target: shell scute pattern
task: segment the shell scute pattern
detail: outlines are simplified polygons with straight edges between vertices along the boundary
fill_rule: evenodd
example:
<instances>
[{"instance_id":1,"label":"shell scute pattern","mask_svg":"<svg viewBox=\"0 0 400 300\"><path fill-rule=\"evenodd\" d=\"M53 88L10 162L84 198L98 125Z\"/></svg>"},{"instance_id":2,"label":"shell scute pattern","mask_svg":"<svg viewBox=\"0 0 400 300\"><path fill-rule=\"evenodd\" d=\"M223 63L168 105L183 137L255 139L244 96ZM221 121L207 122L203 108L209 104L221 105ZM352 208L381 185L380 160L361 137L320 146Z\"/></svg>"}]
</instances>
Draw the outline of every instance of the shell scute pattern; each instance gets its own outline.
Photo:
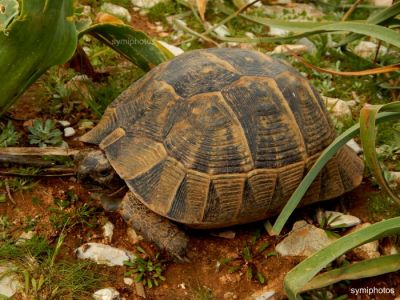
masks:
<instances>
[{"instance_id":1,"label":"shell scute pattern","mask_svg":"<svg viewBox=\"0 0 400 300\"><path fill-rule=\"evenodd\" d=\"M138 199L155 212L168 218L200 228L219 227L259 220L279 212L319 154L334 138L335 134L329 122L327 113L320 98L306 79L289 66L257 52L238 49L209 49L186 53L154 69L133 85L112 104L97 127L83 137L83 141L101 144L110 162ZM362 161L350 150L344 147L324 169L304 197L302 204L333 198L357 186L362 178Z\"/></svg>"}]
</instances>

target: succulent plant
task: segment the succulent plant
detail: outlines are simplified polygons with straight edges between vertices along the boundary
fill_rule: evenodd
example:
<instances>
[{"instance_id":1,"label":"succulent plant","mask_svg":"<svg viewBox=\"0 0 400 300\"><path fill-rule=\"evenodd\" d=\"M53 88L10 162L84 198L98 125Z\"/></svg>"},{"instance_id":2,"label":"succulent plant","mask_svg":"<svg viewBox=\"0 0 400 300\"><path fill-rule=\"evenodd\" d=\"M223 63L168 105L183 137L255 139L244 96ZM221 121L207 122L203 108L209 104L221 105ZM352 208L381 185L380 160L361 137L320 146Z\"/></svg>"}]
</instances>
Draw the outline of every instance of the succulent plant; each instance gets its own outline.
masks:
<instances>
[{"instance_id":1,"label":"succulent plant","mask_svg":"<svg viewBox=\"0 0 400 300\"><path fill-rule=\"evenodd\" d=\"M62 132L55 127L55 121L49 119L45 121L39 119L33 120L33 125L27 129L30 131L29 140L30 144L38 145L40 147L45 147L49 145L58 146L62 145L63 142L62 137Z\"/></svg>"}]
</instances>

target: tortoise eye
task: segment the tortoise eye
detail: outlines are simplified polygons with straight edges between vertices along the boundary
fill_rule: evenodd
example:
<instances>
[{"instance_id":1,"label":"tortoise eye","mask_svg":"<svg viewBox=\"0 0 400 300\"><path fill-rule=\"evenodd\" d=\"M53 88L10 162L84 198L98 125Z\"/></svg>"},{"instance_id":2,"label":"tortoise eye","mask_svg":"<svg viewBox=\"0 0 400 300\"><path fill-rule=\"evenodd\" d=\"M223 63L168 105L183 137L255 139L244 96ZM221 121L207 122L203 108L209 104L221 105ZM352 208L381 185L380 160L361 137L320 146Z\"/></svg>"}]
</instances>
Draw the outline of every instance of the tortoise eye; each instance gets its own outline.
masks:
<instances>
[{"instance_id":1,"label":"tortoise eye","mask_svg":"<svg viewBox=\"0 0 400 300\"><path fill-rule=\"evenodd\" d=\"M98 173L101 177L106 177L110 175L111 173L111 171L106 169L107 170L103 170Z\"/></svg>"}]
</instances>

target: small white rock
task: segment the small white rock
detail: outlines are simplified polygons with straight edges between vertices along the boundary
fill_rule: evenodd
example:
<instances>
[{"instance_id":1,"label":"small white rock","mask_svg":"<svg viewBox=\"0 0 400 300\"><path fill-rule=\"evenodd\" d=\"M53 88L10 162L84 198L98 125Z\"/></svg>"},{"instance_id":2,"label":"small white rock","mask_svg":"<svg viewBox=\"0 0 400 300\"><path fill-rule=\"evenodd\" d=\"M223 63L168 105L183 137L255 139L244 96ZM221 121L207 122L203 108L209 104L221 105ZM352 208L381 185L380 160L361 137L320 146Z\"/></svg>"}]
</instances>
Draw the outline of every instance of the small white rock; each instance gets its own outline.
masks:
<instances>
[{"instance_id":1,"label":"small white rock","mask_svg":"<svg viewBox=\"0 0 400 300\"><path fill-rule=\"evenodd\" d=\"M75 129L71 127L67 127L65 128L64 129L64 136L67 137L71 137L75 135L76 133Z\"/></svg>"},{"instance_id":2,"label":"small white rock","mask_svg":"<svg viewBox=\"0 0 400 300\"><path fill-rule=\"evenodd\" d=\"M135 6L143 8L150 8L163 1L164 0L131 0L132 5Z\"/></svg>"},{"instance_id":3,"label":"small white rock","mask_svg":"<svg viewBox=\"0 0 400 300\"><path fill-rule=\"evenodd\" d=\"M214 29L214 31L218 36L223 37L230 35L230 33L227 27L228 26L222 25L218 26L218 27Z\"/></svg>"},{"instance_id":4,"label":"small white rock","mask_svg":"<svg viewBox=\"0 0 400 300\"><path fill-rule=\"evenodd\" d=\"M59 120L58 123L63 127L69 127L71 124L69 121L63 120Z\"/></svg>"},{"instance_id":5,"label":"small white rock","mask_svg":"<svg viewBox=\"0 0 400 300\"><path fill-rule=\"evenodd\" d=\"M363 151L359 144L353 139L349 140L346 144L348 146L354 151L358 154L361 154Z\"/></svg>"},{"instance_id":6,"label":"small white rock","mask_svg":"<svg viewBox=\"0 0 400 300\"><path fill-rule=\"evenodd\" d=\"M92 11L91 6L87 5L84 5L82 6L83 8L82 14L86 16L90 16L90 15Z\"/></svg>"},{"instance_id":7,"label":"small white rock","mask_svg":"<svg viewBox=\"0 0 400 300\"><path fill-rule=\"evenodd\" d=\"M134 260L136 256L132 253L126 250L113 247L104 244L96 243L86 243L75 250L76 255L80 259L88 259L94 261L98 264L104 264L110 266L122 266L124 261L130 260Z\"/></svg>"},{"instance_id":8,"label":"small white rock","mask_svg":"<svg viewBox=\"0 0 400 300\"><path fill-rule=\"evenodd\" d=\"M293 228L289 235L278 244L275 249L279 253L283 256L309 256L322 249L333 242L336 238L329 237L323 229L318 228L313 225L309 224L305 221L297 221L293 226Z\"/></svg>"},{"instance_id":9,"label":"small white rock","mask_svg":"<svg viewBox=\"0 0 400 300\"><path fill-rule=\"evenodd\" d=\"M112 241L114 226L111 222L108 221L103 227L103 235L106 241L110 243Z\"/></svg>"},{"instance_id":10,"label":"small white rock","mask_svg":"<svg viewBox=\"0 0 400 300\"><path fill-rule=\"evenodd\" d=\"M289 32L289 31L282 29L271 26L270 26L269 30L269 34L273 36L287 36Z\"/></svg>"},{"instance_id":11,"label":"small white rock","mask_svg":"<svg viewBox=\"0 0 400 300\"><path fill-rule=\"evenodd\" d=\"M131 15L127 9L121 6L110 3L104 3L101 7L100 9L101 11L115 16L129 23L132 21Z\"/></svg>"},{"instance_id":12,"label":"small white rock","mask_svg":"<svg viewBox=\"0 0 400 300\"><path fill-rule=\"evenodd\" d=\"M144 287L142 282L135 282L135 287L136 295L137 295L145 299L146 299L146 296Z\"/></svg>"},{"instance_id":13,"label":"small white rock","mask_svg":"<svg viewBox=\"0 0 400 300\"><path fill-rule=\"evenodd\" d=\"M379 242L380 241L376 240L362 245L351 250L352 253L358 258L362 260L370 259L372 258L376 258L380 256L380 254L378 250L379 248ZM364 223L358 225L350 230L349 233L351 233L367 227L371 225L370 223Z\"/></svg>"},{"instance_id":14,"label":"small white rock","mask_svg":"<svg viewBox=\"0 0 400 300\"><path fill-rule=\"evenodd\" d=\"M354 53L364 58L368 58L373 57L376 55L377 47L378 49L378 44L368 41L361 41L354 49ZM387 53L387 49L386 47L381 45L379 49L379 55L383 55Z\"/></svg>"},{"instance_id":15,"label":"small white rock","mask_svg":"<svg viewBox=\"0 0 400 300\"><path fill-rule=\"evenodd\" d=\"M233 300L238 298L237 295L232 292L226 292L225 294L224 292L223 298L226 300Z\"/></svg>"},{"instance_id":16,"label":"small white rock","mask_svg":"<svg viewBox=\"0 0 400 300\"><path fill-rule=\"evenodd\" d=\"M322 96L322 97L325 102L325 106L326 106L329 113L330 113L337 118L343 119L343 118L347 119L352 118L352 114L351 107L353 104L353 102L348 103L348 101L341 100L341 99Z\"/></svg>"},{"instance_id":17,"label":"small white rock","mask_svg":"<svg viewBox=\"0 0 400 300\"><path fill-rule=\"evenodd\" d=\"M1 266L0 264L0 295L3 295L9 298L11 298L17 291L21 285L19 281L18 282L17 277L11 274L7 275L3 275L9 272L9 270L13 268L14 266L10 264L7 263L3 264L3 262Z\"/></svg>"},{"instance_id":18,"label":"small white rock","mask_svg":"<svg viewBox=\"0 0 400 300\"><path fill-rule=\"evenodd\" d=\"M313 42L308 39L308 38L305 37L300 39L295 44L302 45L306 46L307 50L307 52L313 55L315 55L317 51L317 48Z\"/></svg>"},{"instance_id":19,"label":"small white rock","mask_svg":"<svg viewBox=\"0 0 400 300\"><path fill-rule=\"evenodd\" d=\"M181 283L177 285L179 286L178 287L182 289L186 289L186 287L185 283Z\"/></svg>"},{"instance_id":20,"label":"small white rock","mask_svg":"<svg viewBox=\"0 0 400 300\"><path fill-rule=\"evenodd\" d=\"M305 45L291 44L288 44L284 45L280 45L276 46L272 52L277 54L280 53L286 53L293 52L297 54L299 54L307 52L307 48Z\"/></svg>"},{"instance_id":21,"label":"small white rock","mask_svg":"<svg viewBox=\"0 0 400 300\"><path fill-rule=\"evenodd\" d=\"M119 295L120 295L118 291L114 288L110 287L109 288L105 288L97 291L92 295L94 300L118 300L120 299Z\"/></svg>"},{"instance_id":22,"label":"small white rock","mask_svg":"<svg viewBox=\"0 0 400 300\"><path fill-rule=\"evenodd\" d=\"M372 0L373 4L376 6L384 7L388 7L392 5L393 4L393 0Z\"/></svg>"},{"instance_id":23,"label":"small white rock","mask_svg":"<svg viewBox=\"0 0 400 300\"><path fill-rule=\"evenodd\" d=\"M180 48L173 45L167 43L163 41L156 41L168 50L175 56L177 56L183 53L185 52Z\"/></svg>"},{"instance_id":24,"label":"small white rock","mask_svg":"<svg viewBox=\"0 0 400 300\"><path fill-rule=\"evenodd\" d=\"M361 223L360 219L354 216L350 215L346 215L340 212L332 211L325 211L324 215L328 220L328 224L330 228L343 228L352 227L357 225Z\"/></svg>"},{"instance_id":25,"label":"small white rock","mask_svg":"<svg viewBox=\"0 0 400 300\"><path fill-rule=\"evenodd\" d=\"M275 291L259 291L261 292L256 292L251 295L250 299L253 300L265 300L270 299L275 295Z\"/></svg>"},{"instance_id":26,"label":"small white rock","mask_svg":"<svg viewBox=\"0 0 400 300\"><path fill-rule=\"evenodd\" d=\"M132 278L129 278L125 277L124 279L123 277L123 281L126 285L130 286L133 285L134 281Z\"/></svg>"},{"instance_id":27,"label":"small white rock","mask_svg":"<svg viewBox=\"0 0 400 300\"><path fill-rule=\"evenodd\" d=\"M20 236L16 242L16 245L20 245L24 243L28 240L32 239L35 234L33 231L29 231L27 232L23 232Z\"/></svg>"}]
</instances>

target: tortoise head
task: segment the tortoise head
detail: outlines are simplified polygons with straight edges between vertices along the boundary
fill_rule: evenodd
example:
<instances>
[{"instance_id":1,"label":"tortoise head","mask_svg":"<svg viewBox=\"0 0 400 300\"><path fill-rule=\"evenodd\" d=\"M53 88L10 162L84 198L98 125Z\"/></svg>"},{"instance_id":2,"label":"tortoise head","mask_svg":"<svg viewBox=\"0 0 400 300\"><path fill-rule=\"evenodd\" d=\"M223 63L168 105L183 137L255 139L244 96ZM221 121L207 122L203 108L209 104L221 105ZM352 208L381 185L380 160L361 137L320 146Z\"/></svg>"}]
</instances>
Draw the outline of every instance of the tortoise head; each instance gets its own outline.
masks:
<instances>
[{"instance_id":1,"label":"tortoise head","mask_svg":"<svg viewBox=\"0 0 400 300\"><path fill-rule=\"evenodd\" d=\"M105 189L114 190L122 185L122 181L117 174L109 162L104 153L100 150L90 150L88 151L84 151L78 154L75 158L78 166L77 171L78 180L84 185L90 189Z\"/></svg>"}]
</instances>

